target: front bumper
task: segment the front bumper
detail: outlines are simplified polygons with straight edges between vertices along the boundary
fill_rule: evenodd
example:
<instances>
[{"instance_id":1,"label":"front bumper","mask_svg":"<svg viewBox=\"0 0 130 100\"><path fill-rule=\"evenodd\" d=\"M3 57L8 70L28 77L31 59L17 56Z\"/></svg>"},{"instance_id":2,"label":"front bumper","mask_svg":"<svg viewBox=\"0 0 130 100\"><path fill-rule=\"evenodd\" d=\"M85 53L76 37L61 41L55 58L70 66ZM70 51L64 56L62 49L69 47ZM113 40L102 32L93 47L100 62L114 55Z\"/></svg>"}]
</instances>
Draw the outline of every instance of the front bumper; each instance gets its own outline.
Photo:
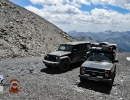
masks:
<instances>
[{"instance_id":1,"label":"front bumper","mask_svg":"<svg viewBox=\"0 0 130 100\"><path fill-rule=\"evenodd\" d=\"M95 77L84 75L77 75L81 78L88 79L89 80L98 81L107 82L111 82L112 80L113 79L108 79L99 77Z\"/></svg>"},{"instance_id":2,"label":"front bumper","mask_svg":"<svg viewBox=\"0 0 130 100\"><path fill-rule=\"evenodd\" d=\"M47 65L56 66L58 66L60 62L54 62L46 60L43 60L43 63Z\"/></svg>"}]
</instances>

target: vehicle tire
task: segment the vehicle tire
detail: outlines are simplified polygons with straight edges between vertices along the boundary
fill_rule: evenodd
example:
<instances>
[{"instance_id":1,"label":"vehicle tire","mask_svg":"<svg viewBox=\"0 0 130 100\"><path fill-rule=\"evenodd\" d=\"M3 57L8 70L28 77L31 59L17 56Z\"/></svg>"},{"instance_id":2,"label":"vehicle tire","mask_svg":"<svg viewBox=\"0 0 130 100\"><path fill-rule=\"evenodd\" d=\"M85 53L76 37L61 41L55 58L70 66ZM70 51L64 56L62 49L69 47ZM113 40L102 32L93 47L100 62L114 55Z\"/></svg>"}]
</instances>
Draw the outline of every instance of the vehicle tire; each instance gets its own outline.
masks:
<instances>
[{"instance_id":1,"label":"vehicle tire","mask_svg":"<svg viewBox=\"0 0 130 100\"><path fill-rule=\"evenodd\" d=\"M62 64L59 66L60 71L63 71L64 72L69 70L70 66L70 62L68 60L64 60L60 63Z\"/></svg>"},{"instance_id":2,"label":"vehicle tire","mask_svg":"<svg viewBox=\"0 0 130 100\"><path fill-rule=\"evenodd\" d=\"M85 79L80 77L80 82L83 83L86 81Z\"/></svg>"},{"instance_id":3,"label":"vehicle tire","mask_svg":"<svg viewBox=\"0 0 130 100\"><path fill-rule=\"evenodd\" d=\"M46 65L46 64L44 65L48 68L52 68L52 66L50 65Z\"/></svg>"}]
</instances>

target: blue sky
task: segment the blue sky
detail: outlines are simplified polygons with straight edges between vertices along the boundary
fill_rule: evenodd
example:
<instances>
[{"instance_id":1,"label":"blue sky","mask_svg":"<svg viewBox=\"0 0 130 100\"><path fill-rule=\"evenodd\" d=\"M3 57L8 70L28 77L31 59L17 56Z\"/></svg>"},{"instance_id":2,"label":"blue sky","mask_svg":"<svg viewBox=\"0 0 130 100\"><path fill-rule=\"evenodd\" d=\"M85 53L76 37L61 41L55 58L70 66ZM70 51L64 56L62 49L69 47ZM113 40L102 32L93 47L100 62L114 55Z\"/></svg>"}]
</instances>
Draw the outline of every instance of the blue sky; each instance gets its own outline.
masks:
<instances>
[{"instance_id":1,"label":"blue sky","mask_svg":"<svg viewBox=\"0 0 130 100\"><path fill-rule=\"evenodd\" d=\"M42 6L38 4L34 4L31 2L29 1L31 0L8 0L22 7L24 7L30 5L35 6L35 7L40 9L41 7L42 9Z\"/></svg>"},{"instance_id":2,"label":"blue sky","mask_svg":"<svg viewBox=\"0 0 130 100\"><path fill-rule=\"evenodd\" d=\"M129 31L130 29L130 0L87 0L10 0L10 1L31 11L39 15L57 26L66 32L74 30L78 31L82 31L84 32L89 31L96 32L108 30L117 31Z\"/></svg>"}]
</instances>

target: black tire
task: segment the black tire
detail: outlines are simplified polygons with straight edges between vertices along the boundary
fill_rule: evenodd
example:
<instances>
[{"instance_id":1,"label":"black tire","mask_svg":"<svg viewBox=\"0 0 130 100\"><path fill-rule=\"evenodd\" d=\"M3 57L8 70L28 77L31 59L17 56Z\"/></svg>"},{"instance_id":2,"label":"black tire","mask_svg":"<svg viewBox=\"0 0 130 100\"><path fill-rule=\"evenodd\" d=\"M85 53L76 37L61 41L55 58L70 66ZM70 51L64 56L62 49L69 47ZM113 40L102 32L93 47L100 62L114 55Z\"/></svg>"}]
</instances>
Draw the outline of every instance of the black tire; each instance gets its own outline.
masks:
<instances>
[{"instance_id":1,"label":"black tire","mask_svg":"<svg viewBox=\"0 0 130 100\"><path fill-rule=\"evenodd\" d=\"M86 81L85 79L80 77L80 82L83 83Z\"/></svg>"},{"instance_id":2,"label":"black tire","mask_svg":"<svg viewBox=\"0 0 130 100\"><path fill-rule=\"evenodd\" d=\"M52 68L52 66L50 65L46 65L46 64L44 65L48 68Z\"/></svg>"},{"instance_id":3,"label":"black tire","mask_svg":"<svg viewBox=\"0 0 130 100\"><path fill-rule=\"evenodd\" d=\"M60 71L63 71L64 72L69 70L70 66L70 62L68 60L64 60L60 63L62 64L59 66Z\"/></svg>"}]
</instances>

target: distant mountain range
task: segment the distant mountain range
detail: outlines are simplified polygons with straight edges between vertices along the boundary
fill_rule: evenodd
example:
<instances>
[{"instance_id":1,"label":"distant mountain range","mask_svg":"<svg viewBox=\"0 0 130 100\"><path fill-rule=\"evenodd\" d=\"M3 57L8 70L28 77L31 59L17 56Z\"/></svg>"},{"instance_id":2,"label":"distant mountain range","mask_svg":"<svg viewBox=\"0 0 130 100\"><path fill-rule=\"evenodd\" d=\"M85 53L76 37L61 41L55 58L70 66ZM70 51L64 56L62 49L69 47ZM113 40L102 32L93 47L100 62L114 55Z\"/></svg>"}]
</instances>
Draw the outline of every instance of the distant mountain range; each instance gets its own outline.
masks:
<instances>
[{"instance_id":1,"label":"distant mountain range","mask_svg":"<svg viewBox=\"0 0 130 100\"><path fill-rule=\"evenodd\" d=\"M130 52L130 31L121 32L115 31L117 32L110 31L112 30L107 30L103 32L78 32L74 30L73 31L69 31L68 33L69 35L78 39L80 38L80 40L81 40L86 37L88 38L88 37L92 39L92 40L99 41L103 41L112 43L116 43L120 49L121 47L123 51L124 49L126 52Z\"/></svg>"},{"instance_id":2,"label":"distant mountain range","mask_svg":"<svg viewBox=\"0 0 130 100\"><path fill-rule=\"evenodd\" d=\"M94 40L90 37L84 36L80 36L76 37L72 37L79 41L87 41L92 43L99 42Z\"/></svg>"}]
</instances>

